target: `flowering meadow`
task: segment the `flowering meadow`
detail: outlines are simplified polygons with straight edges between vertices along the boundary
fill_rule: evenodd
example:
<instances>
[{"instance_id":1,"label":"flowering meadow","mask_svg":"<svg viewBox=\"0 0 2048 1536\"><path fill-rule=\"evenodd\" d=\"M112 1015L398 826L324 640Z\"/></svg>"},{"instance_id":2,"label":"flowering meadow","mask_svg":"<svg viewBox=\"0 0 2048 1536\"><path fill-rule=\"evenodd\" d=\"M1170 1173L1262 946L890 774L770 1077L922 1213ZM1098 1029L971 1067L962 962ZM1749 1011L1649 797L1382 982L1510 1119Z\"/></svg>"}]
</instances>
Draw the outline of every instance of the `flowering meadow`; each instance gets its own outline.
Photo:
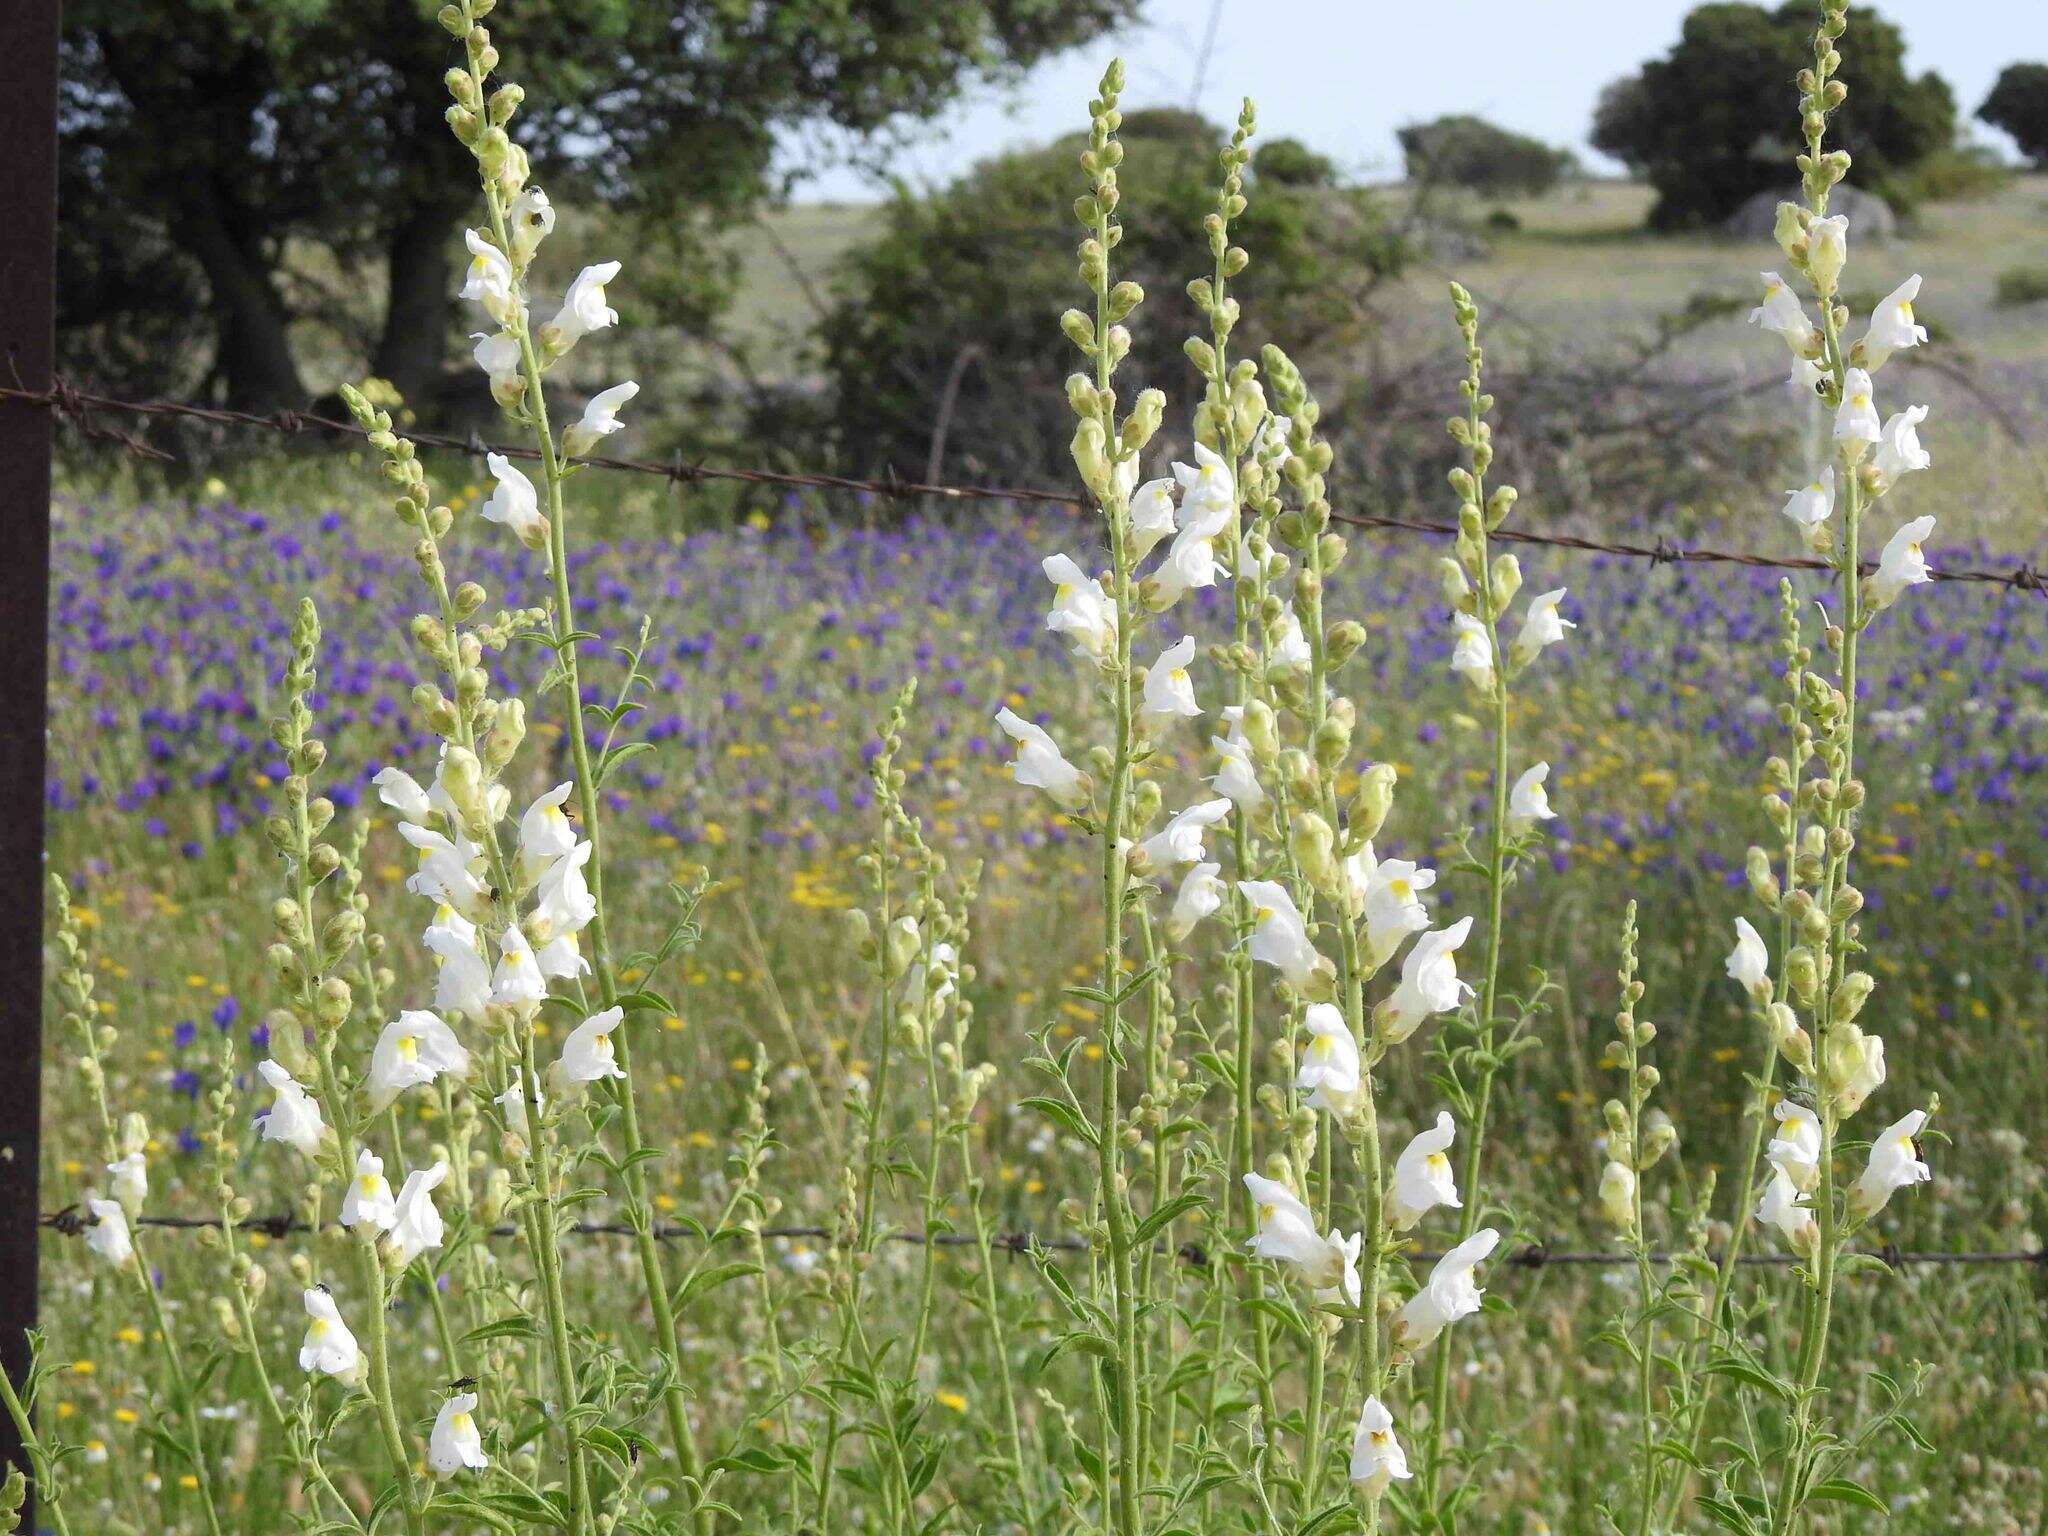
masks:
<instances>
[{"instance_id":1,"label":"flowering meadow","mask_svg":"<svg viewBox=\"0 0 2048 1536\"><path fill-rule=\"evenodd\" d=\"M1216 212L1190 239L1190 292L1208 322L1179 389L1119 392L1115 375L1144 298L1115 277L1120 65L1105 75L1077 182L1076 506L934 516L832 493L721 531L589 538L574 521L595 445L632 423L626 383L551 429L548 370L611 330L610 263L555 275L482 0L449 6L451 128L475 152L489 216L469 238L478 359L530 460L425 461L362 393L361 494L325 508L234 496L54 508L46 1207L69 1213L46 1243L38 1370L7 1388L46 1528L64 1532L1316 1532L2037 1531L2048 1516L2048 1266L1903 1261L2043 1248L2039 1086L2048 1081L2047 614L2037 593L1924 579L1990 557L1939 536L1940 423L1889 389L1888 356L1923 343L1909 279L1867 317L1833 304L1854 233L1825 210L1848 159L1824 147L1847 16L1817 5L1814 63L1799 82L1806 202L1786 205L1755 319L1809 397L1786 430L1821 453L1805 485L1761 501L1737 543L1834 570L1661 565L1500 541L1545 516L1495 482L1481 306L1452 286L1466 373L1444 381L1455 539L1350 529L1310 382L1281 353L1232 354L1249 104L1218 170Z\"/></svg>"}]
</instances>

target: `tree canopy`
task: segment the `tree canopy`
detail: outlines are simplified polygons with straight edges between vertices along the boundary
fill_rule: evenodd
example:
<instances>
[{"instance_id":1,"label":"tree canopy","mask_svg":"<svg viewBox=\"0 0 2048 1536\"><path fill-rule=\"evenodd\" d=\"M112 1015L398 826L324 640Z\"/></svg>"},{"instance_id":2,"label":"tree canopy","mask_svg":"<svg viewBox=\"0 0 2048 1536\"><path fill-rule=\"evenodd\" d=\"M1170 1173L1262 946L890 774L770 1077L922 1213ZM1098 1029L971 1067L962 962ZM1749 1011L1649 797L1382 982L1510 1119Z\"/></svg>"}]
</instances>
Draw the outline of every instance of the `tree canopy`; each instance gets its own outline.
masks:
<instances>
[{"instance_id":1,"label":"tree canopy","mask_svg":"<svg viewBox=\"0 0 2048 1536\"><path fill-rule=\"evenodd\" d=\"M1551 189L1576 163L1570 152L1500 127L1476 116L1459 114L1407 125L1396 131L1409 181L1421 184L1449 184L1490 196L1539 195Z\"/></svg>"},{"instance_id":2,"label":"tree canopy","mask_svg":"<svg viewBox=\"0 0 2048 1536\"><path fill-rule=\"evenodd\" d=\"M2048 62L2015 62L2004 69L1975 115L1982 121L2011 135L2020 149L2037 167L2048 167Z\"/></svg>"},{"instance_id":3,"label":"tree canopy","mask_svg":"<svg viewBox=\"0 0 2048 1536\"><path fill-rule=\"evenodd\" d=\"M1788 0L1776 9L1728 0L1698 6L1685 17L1679 41L1669 53L1605 89L1597 109L1592 142L1649 181L1659 195L1651 220L1661 229L1719 222L1755 192L1790 185L1788 167L1798 146L1798 120L1786 107L1786 82L1811 63L1813 9L1808 0ZM1849 90L1846 104L1830 123L1830 144L1854 155L1857 183L1897 204L1904 196L1903 172L1955 139L1956 111L1951 87L1936 73L1908 74L1902 31L1868 7L1850 8L1852 47L1845 47L1839 77Z\"/></svg>"},{"instance_id":4,"label":"tree canopy","mask_svg":"<svg viewBox=\"0 0 2048 1536\"><path fill-rule=\"evenodd\" d=\"M375 335L339 339L412 398L433 390L449 348L455 229L474 201L474 169L442 124L447 58L433 0L74 0L65 7L60 121L66 250L59 317L73 369L118 378L148 367L157 389L195 388L244 406L295 404L307 397L302 341L309 328L338 330L366 281L387 290ZM945 5L847 5L838 0L733 5L729 0L512 0L489 17L530 96L521 136L542 176L574 179L579 193L639 216L674 246L669 259L697 276L670 298L712 307L720 296L716 272L701 256L708 228L769 194L776 144L792 125L821 123L863 134L942 108L969 78L1013 70L1097 34L1130 12L1135 0L951 0ZM210 359L204 378L169 378L171 347L182 340ZM285 256L308 241L331 253L337 277Z\"/></svg>"}]
</instances>

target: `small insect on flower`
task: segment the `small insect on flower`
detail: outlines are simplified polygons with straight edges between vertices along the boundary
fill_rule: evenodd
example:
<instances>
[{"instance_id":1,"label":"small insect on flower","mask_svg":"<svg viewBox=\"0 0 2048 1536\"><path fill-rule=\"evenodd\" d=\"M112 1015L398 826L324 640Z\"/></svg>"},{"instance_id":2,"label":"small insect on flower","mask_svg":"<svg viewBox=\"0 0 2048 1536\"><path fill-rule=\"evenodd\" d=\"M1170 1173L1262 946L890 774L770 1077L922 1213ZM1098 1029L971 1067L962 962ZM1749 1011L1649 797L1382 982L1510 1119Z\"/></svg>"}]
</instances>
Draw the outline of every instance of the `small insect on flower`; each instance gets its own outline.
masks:
<instances>
[{"instance_id":1,"label":"small insect on flower","mask_svg":"<svg viewBox=\"0 0 2048 1536\"><path fill-rule=\"evenodd\" d=\"M1883 1209L1894 1191L1932 1180L1931 1168L1921 1159L1915 1139L1928 1119L1924 1111L1914 1110L1889 1127L1873 1143L1865 1170L1851 1191L1851 1211L1859 1217L1869 1218Z\"/></svg>"},{"instance_id":2,"label":"small insect on flower","mask_svg":"<svg viewBox=\"0 0 2048 1536\"><path fill-rule=\"evenodd\" d=\"M1334 975L1334 965L1318 953L1308 939L1303 918L1286 888L1274 881L1238 881L1238 890L1253 907L1255 925L1249 947L1253 960L1275 967L1289 984L1300 990L1307 990L1319 975Z\"/></svg>"},{"instance_id":3,"label":"small insect on flower","mask_svg":"<svg viewBox=\"0 0 2048 1536\"><path fill-rule=\"evenodd\" d=\"M501 454L487 454L486 464L496 483L493 491L479 511L486 520L507 526L526 547L538 549L546 542L549 527L548 520L539 510L538 495L530 479Z\"/></svg>"},{"instance_id":4,"label":"small insect on flower","mask_svg":"<svg viewBox=\"0 0 2048 1536\"><path fill-rule=\"evenodd\" d=\"M1409 1231L1431 1210L1440 1206L1453 1209L1462 1208L1448 1151L1456 1136L1456 1125L1450 1111L1439 1111L1435 1124L1414 1136L1396 1159L1387 1207L1388 1225L1393 1231Z\"/></svg>"},{"instance_id":5,"label":"small insect on flower","mask_svg":"<svg viewBox=\"0 0 2048 1536\"><path fill-rule=\"evenodd\" d=\"M1455 1008L1474 990L1456 976L1455 953L1470 932L1472 919L1468 916L1444 929L1426 932L1407 953L1397 989L1375 1009L1374 1024L1382 1039L1394 1044L1407 1040L1428 1016Z\"/></svg>"},{"instance_id":6,"label":"small insect on flower","mask_svg":"<svg viewBox=\"0 0 2048 1536\"><path fill-rule=\"evenodd\" d=\"M299 1362L302 1370L321 1373L345 1382L353 1382L359 1372L361 1357L356 1338L341 1318L332 1297L324 1287L313 1287L304 1292L303 1303L310 1320L300 1349Z\"/></svg>"},{"instance_id":7,"label":"small insect on flower","mask_svg":"<svg viewBox=\"0 0 2048 1536\"><path fill-rule=\"evenodd\" d=\"M1518 665L1525 665L1550 646L1565 641L1566 631L1577 627L1576 623L1562 619L1557 607L1569 589L1559 588L1538 595L1530 601L1522 626L1511 648L1511 660Z\"/></svg>"},{"instance_id":8,"label":"small insect on flower","mask_svg":"<svg viewBox=\"0 0 2048 1536\"><path fill-rule=\"evenodd\" d=\"M1142 694L1141 717L1148 730L1157 733L1176 719L1200 718L1201 710L1196 700L1187 668L1195 656L1196 642L1191 636L1185 636L1163 650L1146 675Z\"/></svg>"},{"instance_id":9,"label":"small insect on flower","mask_svg":"<svg viewBox=\"0 0 2048 1536\"><path fill-rule=\"evenodd\" d=\"M1390 1329L1393 1343L1413 1351L1428 1346L1448 1325L1480 1310L1484 1294L1473 1278L1474 1269L1493 1252L1501 1237L1494 1228L1483 1228L1445 1254L1433 1268L1425 1283L1397 1314Z\"/></svg>"},{"instance_id":10,"label":"small insect on flower","mask_svg":"<svg viewBox=\"0 0 2048 1536\"><path fill-rule=\"evenodd\" d=\"M444 1222L433 1202L432 1193L446 1179L448 1164L438 1160L431 1168L409 1172L395 1204L394 1218L389 1231L393 1266L402 1271L422 1254L442 1247L445 1229Z\"/></svg>"},{"instance_id":11,"label":"small insect on flower","mask_svg":"<svg viewBox=\"0 0 2048 1536\"><path fill-rule=\"evenodd\" d=\"M1222 821L1231 811L1232 801L1220 797L1187 808L1174 815L1163 829L1140 842L1133 851L1132 866L1137 872L1178 867L1206 859L1205 830Z\"/></svg>"},{"instance_id":12,"label":"small insect on flower","mask_svg":"<svg viewBox=\"0 0 2048 1536\"><path fill-rule=\"evenodd\" d=\"M1828 466L1805 486L1788 492L1783 514L1804 529L1811 529L1825 522L1832 513L1836 494L1836 480L1833 466Z\"/></svg>"},{"instance_id":13,"label":"small insect on flower","mask_svg":"<svg viewBox=\"0 0 2048 1536\"><path fill-rule=\"evenodd\" d=\"M367 1227L379 1232L389 1231L396 1217L394 1194L384 1174L382 1159L366 1148L359 1151L357 1163L341 1208L340 1219L343 1226L355 1230Z\"/></svg>"},{"instance_id":14,"label":"small insect on flower","mask_svg":"<svg viewBox=\"0 0 2048 1536\"><path fill-rule=\"evenodd\" d=\"M1804 356L1820 344L1820 334L1808 319L1798 298L1777 272L1767 271L1760 274L1763 287L1763 301L1749 313L1748 321L1781 336L1795 354Z\"/></svg>"},{"instance_id":15,"label":"small insect on flower","mask_svg":"<svg viewBox=\"0 0 2048 1536\"><path fill-rule=\"evenodd\" d=\"M1487 626L1474 615L1460 612L1453 616L1455 642L1450 664L1453 672L1462 677L1477 691L1483 694L1491 692L1494 681L1492 642Z\"/></svg>"},{"instance_id":16,"label":"small insect on flower","mask_svg":"<svg viewBox=\"0 0 2048 1536\"><path fill-rule=\"evenodd\" d=\"M545 192L537 187L529 187L522 190L512 201L507 213L507 224L514 256L522 264L528 262L555 226L556 214Z\"/></svg>"},{"instance_id":17,"label":"small insect on flower","mask_svg":"<svg viewBox=\"0 0 2048 1536\"><path fill-rule=\"evenodd\" d=\"M1184 942L1200 922L1218 910L1226 893L1226 887L1219 877L1221 865L1215 862L1201 862L1189 869L1182 879L1166 922L1166 929L1170 939L1176 944Z\"/></svg>"},{"instance_id":18,"label":"small insect on flower","mask_svg":"<svg viewBox=\"0 0 2048 1536\"><path fill-rule=\"evenodd\" d=\"M1341 1297L1357 1307L1362 1290L1356 1264L1362 1245L1362 1233L1346 1238L1334 1227L1326 1236L1318 1236L1310 1210L1283 1183L1248 1172L1243 1180L1257 1207L1257 1229L1248 1246L1252 1254L1287 1264L1297 1270L1319 1300L1333 1301Z\"/></svg>"},{"instance_id":19,"label":"small insect on flower","mask_svg":"<svg viewBox=\"0 0 2048 1536\"><path fill-rule=\"evenodd\" d=\"M1073 654L1102 664L1115 658L1117 631L1117 610L1096 578L1086 575L1070 555L1058 554L1044 558L1041 568L1046 578L1054 584L1054 601L1045 621L1047 630L1068 636Z\"/></svg>"},{"instance_id":20,"label":"small insect on flower","mask_svg":"<svg viewBox=\"0 0 2048 1536\"><path fill-rule=\"evenodd\" d=\"M1738 916L1734 921L1738 941L1725 961L1726 974L1742 986L1758 1002L1768 1002L1773 994L1769 974L1770 957L1763 940L1746 918Z\"/></svg>"},{"instance_id":21,"label":"small insect on flower","mask_svg":"<svg viewBox=\"0 0 2048 1536\"><path fill-rule=\"evenodd\" d=\"M1349 1474L1351 1482L1368 1498L1380 1496L1394 1480L1408 1480L1411 1476L1404 1451L1395 1435L1393 1418L1377 1396L1369 1396L1362 1406L1353 1441Z\"/></svg>"},{"instance_id":22,"label":"small insect on flower","mask_svg":"<svg viewBox=\"0 0 2048 1536\"><path fill-rule=\"evenodd\" d=\"M407 1088L428 1083L444 1072L460 1077L467 1075L471 1058L447 1024L436 1014L426 1010L408 1010L384 1027L373 1049L367 1085L373 1112L381 1113Z\"/></svg>"},{"instance_id":23,"label":"small insect on flower","mask_svg":"<svg viewBox=\"0 0 2048 1536\"><path fill-rule=\"evenodd\" d=\"M562 450L565 457L576 458L586 456L605 437L622 429L624 424L618 420L618 412L640 392L637 382L628 380L599 392L587 404L580 418L563 431Z\"/></svg>"},{"instance_id":24,"label":"small insect on flower","mask_svg":"<svg viewBox=\"0 0 2048 1536\"><path fill-rule=\"evenodd\" d=\"M1876 370L1896 351L1913 347L1928 342L1928 331L1915 318L1913 306L1923 279L1915 273L1879 302L1872 312L1869 325L1861 344L1864 367Z\"/></svg>"},{"instance_id":25,"label":"small insect on flower","mask_svg":"<svg viewBox=\"0 0 2048 1536\"><path fill-rule=\"evenodd\" d=\"M623 1008L613 1006L585 1019L566 1039L556 1069L558 1081L564 1084L584 1084L604 1079L622 1079L627 1075L617 1065L611 1037L623 1020Z\"/></svg>"},{"instance_id":26,"label":"small insect on flower","mask_svg":"<svg viewBox=\"0 0 2048 1536\"><path fill-rule=\"evenodd\" d=\"M586 334L616 325L619 317L609 305L605 291L606 285L617 278L621 270L620 262L612 261L585 266L573 280L556 315L541 331L542 343L555 355L565 352Z\"/></svg>"},{"instance_id":27,"label":"small insect on flower","mask_svg":"<svg viewBox=\"0 0 2048 1536\"><path fill-rule=\"evenodd\" d=\"M1068 762L1045 731L1003 707L995 717L1000 728L1018 744L1018 754L1012 765L1012 777L1020 786L1042 788L1057 804L1066 809L1075 810L1087 805L1091 792L1091 782L1088 776Z\"/></svg>"},{"instance_id":28,"label":"small insect on flower","mask_svg":"<svg viewBox=\"0 0 2048 1536\"><path fill-rule=\"evenodd\" d=\"M480 1434L473 1416L480 1400L474 1392L463 1392L448 1398L438 1410L429 1438L428 1464L439 1477L447 1478L464 1469L481 1470L490 1465L482 1449Z\"/></svg>"},{"instance_id":29,"label":"small insect on flower","mask_svg":"<svg viewBox=\"0 0 2048 1536\"><path fill-rule=\"evenodd\" d=\"M1554 814L1548 800L1545 786L1550 769L1547 762L1538 762L1522 773L1512 787L1509 798L1507 818L1508 830L1515 835L1526 833L1539 822L1552 819Z\"/></svg>"},{"instance_id":30,"label":"small insect on flower","mask_svg":"<svg viewBox=\"0 0 2048 1536\"><path fill-rule=\"evenodd\" d=\"M310 1157L319 1150L325 1127L319 1106L306 1090L277 1061L266 1059L258 1064L258 1072L276 1095L270 1109L256 1118L262 1140L286 1143Z\"/></svg>"},{"instance_id":31,"label":"small insect on flower","mask_svg":"<svg viewBox=\"0 0 2048 1536\"><path fill-rule=\"evenodd\" d=\"M1895 602L1907 587L1929 582L1933 579L1932 570L1925 558L1922 546L1937 525L1934 517L1924 516L1912 520L1897 530L1883 547L1877 570L1867 578L1866 585L1872 609L1881 609Z\"/></svg>"},{"instance_id":32,"label":"small insect on flower","mask_svg":"<svg viewBox=\"0 0 2048 1536\"><path fill-rule=\"evenodd\" d=\"M1361 1063L1358 1045L1341 1011L1329 1003L1316 1003L1305 1009L1304 1023L1310 1038L1301 1055L1301 1064L1296 1079L1296 1088L1309 1092L1308 1108L1346 1115L1356 1106L1361 1088Z\"/></svg>"},{"instance_id":33,"label":"small insect on flower","mask_svg":"<svg viewBox=\"0 0 2048 1536\"><path fill-rule=\"evenodd\" d=\"M90 1250L116 1268L124 1266L133 1258L132 1240L126 1215L120 1202L89 1195L85 1202L95 1221L85 1229L86 1244Z\"/></svg>"}]
</instances>

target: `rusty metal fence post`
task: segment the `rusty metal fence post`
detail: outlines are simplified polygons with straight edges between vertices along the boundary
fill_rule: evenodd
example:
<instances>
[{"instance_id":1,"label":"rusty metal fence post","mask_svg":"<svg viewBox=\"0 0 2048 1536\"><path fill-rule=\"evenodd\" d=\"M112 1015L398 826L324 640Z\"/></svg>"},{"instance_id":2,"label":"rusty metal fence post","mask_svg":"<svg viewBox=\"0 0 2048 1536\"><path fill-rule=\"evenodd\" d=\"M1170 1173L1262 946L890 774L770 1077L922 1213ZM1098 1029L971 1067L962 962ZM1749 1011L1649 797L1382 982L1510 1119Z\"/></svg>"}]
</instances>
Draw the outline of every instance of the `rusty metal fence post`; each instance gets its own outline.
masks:
<instances>
[{"instance_id":1,"label":"rusty metal fence post","mask_svg":"<svg viewBox=\"0 0 2048 1536\"><path fill-rule=\"evenodd\" d=\"M28 404L0 399L0 771L0 1368L19 1381L27 1365L26 1333L37 1316L44 794L46 715L46 651L52 412ZM59 0L0 0L0 382L34 390L50 386L53 361L56 159L56 96ZM19 1436L0 1414L0 1457L21 1465Z\"/></svg>"}]
</instances>

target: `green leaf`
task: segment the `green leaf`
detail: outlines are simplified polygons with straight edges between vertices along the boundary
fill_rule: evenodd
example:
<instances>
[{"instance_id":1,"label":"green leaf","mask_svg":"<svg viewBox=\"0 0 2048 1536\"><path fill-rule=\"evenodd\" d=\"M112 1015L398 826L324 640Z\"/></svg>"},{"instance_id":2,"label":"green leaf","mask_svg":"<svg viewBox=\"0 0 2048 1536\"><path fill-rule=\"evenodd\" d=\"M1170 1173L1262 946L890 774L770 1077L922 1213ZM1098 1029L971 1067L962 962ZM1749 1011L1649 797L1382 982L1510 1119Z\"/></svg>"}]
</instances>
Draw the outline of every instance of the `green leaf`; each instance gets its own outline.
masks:
<instances>
[{"instance_id":1,"label":"green leaf","mask_svg":"<svg viewBox=\"0 0 2048 1536\"><path fill-rule=\"evenodd\" d=\"M1094 1129L1080 1112L1064 1101L1046 1096L1030 1096L1019 1101L1019 1108L1035 1109L1067 1130L1092 1148L1099 1148L1099 1139Z\"/></svg>"},{"instance_id":2,"label":"green leaf","mask_svg":"<svg viewBox=\"0 0 2048 1536\"><path fill-rule=\"evenodd\" d=\"M702 1270L688 1277L677 1289L672 1299L673 1310L679 1312L692 1301L733 1281L760 1273L760 1267L752 1262L740 1261Z\"/></svg>"},{"instance_id":3,"label":"green leaf","mask_svg":"<svg viewBox=\"0 0 2048 1536\"><path fill-rule=\"evenodd\" d=\"M522 1315L516 1315L499 1319L467 1332L462 1338L463 1344L477 1343L504 1338L539 1338L538 1329L530 1318Z\"/></svg>"},{"instance_id":4,"label":"green leaf","mask_svg":"<svg viewBox=\"0 0 2048 1536\"><path fill-rule=\"evenodd\" d=\"M1176 1219L1187 1212L1205 1204L1204 1196L1196 1193L1186 1192L1155 1208L1140 1224L1132 1236L1133 1247L1147 1244Z\"/></svg>"},{"instance_id":5,"label":"green leaf","mask_svg":"<svg viewBox=\"0 0 2048 1536\"><path fill-rule=\"evenodd\" d=\"M1812 1486L1806 1494L1807 1501L1829 1501L1857 1506L1885 1516L1891 1513L1890 1507L1874 1493L1850 1479L1837 1477L1825 1480Z\"/></svg>"}]
</instances>

